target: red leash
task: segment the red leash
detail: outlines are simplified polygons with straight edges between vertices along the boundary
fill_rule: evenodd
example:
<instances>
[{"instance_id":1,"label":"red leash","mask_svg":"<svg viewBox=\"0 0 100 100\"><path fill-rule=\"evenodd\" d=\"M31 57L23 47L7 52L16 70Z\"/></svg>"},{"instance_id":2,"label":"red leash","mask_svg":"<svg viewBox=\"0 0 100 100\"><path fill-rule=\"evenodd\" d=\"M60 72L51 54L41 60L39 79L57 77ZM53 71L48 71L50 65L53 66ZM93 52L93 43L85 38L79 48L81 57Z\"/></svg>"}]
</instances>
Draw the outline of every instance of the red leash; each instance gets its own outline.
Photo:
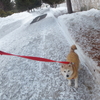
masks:
<instances>
[{"instance_id":1,"label":"red leash","mask_svg":"<svg viewBox=\"0 0 100 100\"><path fill-rule=\"evenodd\" d=\"M1 51L0 50L0 55L4 55L15 56L24 58L33 60L46 62L56 62L65 64L69 64L71 62L58 61L56 61L44 58L36 57L28 56L24 56L16 55L8 53Z\"/></svg>"}]
</instances>

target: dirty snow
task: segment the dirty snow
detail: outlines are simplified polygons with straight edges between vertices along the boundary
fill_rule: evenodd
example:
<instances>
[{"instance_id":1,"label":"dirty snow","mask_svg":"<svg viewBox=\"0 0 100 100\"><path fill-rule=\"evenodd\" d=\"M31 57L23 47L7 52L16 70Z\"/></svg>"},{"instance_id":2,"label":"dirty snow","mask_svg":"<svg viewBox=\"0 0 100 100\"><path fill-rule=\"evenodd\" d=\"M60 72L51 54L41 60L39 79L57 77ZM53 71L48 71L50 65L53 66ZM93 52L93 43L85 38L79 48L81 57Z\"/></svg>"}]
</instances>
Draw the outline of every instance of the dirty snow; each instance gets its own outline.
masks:
<instances>
[{"instance_id":1,"label":"dirty snow","mask_svg":"<svg viewBox=\"0 0 100 100\"><path fill-rule=\"evenodd\" d=\"M93 59L97 64L97 66L100 66L100 19L99 21L100 17L100 11L95 9L90 9L92 10L77 13L70 15L66 16L68 15L61 16L64 23L71 35L73 39L74 39L77 44L79 44L79 45L86 54L87 55Z\"/></svg>"},{"instance_id":2,"label":"dirty snow","mask_svg":"<svg viewBox=\"0 0 100 100\"><path fill-rule=\"evenodd\" d=\"M100 26L99 28L100 24L100 11L95 9L90 9L92 10L80 12L74 13L70 15L67 14L67 15L60 16L58 19L59 22L63 28L64 32L66 33L65 36L71 45L74 43L76 44L78 48L78 52L77 53L79 54L80 58L81 59L83 64L87 65L89 69L90 70L92 75L94 76L96 83L100 84Z\"/></svg>"},{"instance_id":3,"label":"dirty snow","mask_svg":"<svg viewBox=\"0 0 100 100\"><path fill-rule=\"evenodd\" d=\"M6 56L2 55L0 58L0 100L99 100L100 96L100 90L96 84L95 83L92 76L85 65L81 62L81 66L82 68L79 72L79 87L75 90L73 83L71 87L70 88L67 84L67 80L64 79L60 72L60 64L58 63L48 63L29 60L21 58L15 57ZM42 57L59 61L65 61L67 55L70 49L69 42L63 34L65 34L63 29L56 18L54 16L51 10L47 9L46 10L42 10L43 13L47 13L48 15L46 18L40 21L30 25L31 21L37 16L41 14L42 13L36 12L30 13L30 14L26 12L22 13L19 14L14 17L15 15L10 16L6 18L0 18L0 33L2 33L2 35L4 30L5 32L3 33L7 35L0 36L0 50L7 52L16 54L21 55ZM24 18L21 18L21 14L23 14ZM9 27L6 25L10 25Z\"/></svg>"}]
</instances>

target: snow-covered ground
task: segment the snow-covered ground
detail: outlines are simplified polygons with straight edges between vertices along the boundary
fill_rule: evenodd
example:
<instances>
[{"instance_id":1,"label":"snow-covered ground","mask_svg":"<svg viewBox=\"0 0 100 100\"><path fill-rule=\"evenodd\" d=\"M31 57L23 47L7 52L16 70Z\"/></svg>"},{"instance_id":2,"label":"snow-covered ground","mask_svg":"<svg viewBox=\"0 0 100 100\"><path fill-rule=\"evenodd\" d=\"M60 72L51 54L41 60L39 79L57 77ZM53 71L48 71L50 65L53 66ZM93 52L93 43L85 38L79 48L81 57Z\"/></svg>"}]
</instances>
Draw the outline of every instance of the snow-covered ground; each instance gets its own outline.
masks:
<instances>
[{"instance_id":1,"label":"snow-covered ground","mask_svg":"<svg viewBox=\"0 0 100 100\"><path fill-rule=\"evenodd\" d=\"M100 90L96 84L95 83L91 74L85 65L81 61L81 65L82 69L79 72L79 86L76 90L73 85L70 88L67 84L67 80L64 79L60 72L60 64L58 63L51 63L34 61L26 59L15 57L1 55L0 58L0 100L99 100L100 98ZM65 61L66 57L66 56L69 52L70 46L70 40L66 37L64 29L61 25L60 21L62 21L62 19L57 20L58 15L60 15L62 8L60 10L58 9L57 13L52 9L47 8L37 12L29 13L26 12L15 14L6 18L0 18L0 50L11 53L21 55L31 56L42 57L59 61ZM47 17L40 21L32 24L30 24L36 16L41 15L47 13ZM73 42L74 44L74 39Z\"/></svg>"},{"instance_id":2,"label":"snow-covered ground","mask_svg":"<svg viewBox=\"0 0 100 100\"><path fill-rule=\"evenodd\" d=\"M100 84L100 67L99 69L100 65L100 19L99 21L100 17L100 11L95 9L90 9L92 10L81 12L76 13L69 15L64 15L59 17L59 21L63 28L66 33L66 35L67 41L68 39L71 45L72 44L74 43L72 41L74 41L74 42L78 47L79 52L78 50L78 52L80 56L80 57L84 63L84 64L88 65L89 69L92 73L95 78L97 78L94 80ZM83 53L81 52L80 54L80 51L83 51ZM73 40L71 41L69 39ZM68 34L68 38L67 36Z\"/></svg>"}]
</instances>

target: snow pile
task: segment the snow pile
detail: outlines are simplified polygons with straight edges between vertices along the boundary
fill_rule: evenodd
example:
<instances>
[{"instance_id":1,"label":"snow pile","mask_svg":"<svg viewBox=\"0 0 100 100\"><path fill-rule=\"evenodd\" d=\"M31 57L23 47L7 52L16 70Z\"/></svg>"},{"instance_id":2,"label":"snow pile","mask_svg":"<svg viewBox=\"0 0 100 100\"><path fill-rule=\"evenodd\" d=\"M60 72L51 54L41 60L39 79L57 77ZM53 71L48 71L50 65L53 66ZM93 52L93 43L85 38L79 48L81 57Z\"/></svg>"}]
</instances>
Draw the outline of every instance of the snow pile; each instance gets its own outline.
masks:
<instances>
[{"instance_id":1,"label":"snow pile","mask_svg":"<svg viewBox=\"0 0 100 100\"><path fill-rule=\"evenodd\" d=\"M62 17L58 18L63 20L63 22L68 29L68 30L70 33L75 42L81 47L85 54L94 60L97 64L97 66L100 66L100 11L95 9L90 9L92 10L77 13L68 15L60 16Z\"/></svg>"},{"instance_id":2,"label":"snow pile","mask_svg":"<svg viewBox=\"0 0 100 100\"><path fill-rule=\"evenodd\" d=\"M19 28L24 24L30 21L37 16L41 14L37 12L34 13L34 16L32 13L24 12L20 12L22 13L18 13L12 14L12 15L5 18L4 16L4 18L0 18L0 38L4 37L6 35L11 33Z\"/></svg>"},{"instance_id":3,"label":"snow pile","mask_svg":"<svg viewBox=\"0 0 100 100\"><path fill-rule=\"evenodd\" d=\"M54 9L56 8L52 8L50 9L54 16L57 17L61 15L63 15L67 13L67 8L65 7L60 7L58 8Z\"/></svg>"},{"instance_id":4,"label":"snow pile","mask_svg":"<svg viewBox=\"0 0 100 100\"><path fill-rule=\"evenodd\" d=\"M41 8L49 8L51 6L49 4L43 3L42 2Z\"/></svg>"},{"instance_id":5,"label":"snow pile","mask_svg":"<svg viewBox=\"0 0 100 100\"><path fill-rule=\"evenodd\" d=\"M27 18L31 15L27 12L20 12L22 13L18 13L12 14L12 15L5 18L6 17L0 17L0 28L5 25L9 24L13 22L23 20L25 18ZM11 21L11 19L12 19L12 20Z\"/></svg>"},{"instance_id":6,"label":"snow pile","mask_svg":"<svg viewBox=\"0 0 100 100\"><path fill-rule=\"evenodd\" d=\"M57 7L66 7L66 2L64 3L58 4Z\"/></svg>"}]
</instances>

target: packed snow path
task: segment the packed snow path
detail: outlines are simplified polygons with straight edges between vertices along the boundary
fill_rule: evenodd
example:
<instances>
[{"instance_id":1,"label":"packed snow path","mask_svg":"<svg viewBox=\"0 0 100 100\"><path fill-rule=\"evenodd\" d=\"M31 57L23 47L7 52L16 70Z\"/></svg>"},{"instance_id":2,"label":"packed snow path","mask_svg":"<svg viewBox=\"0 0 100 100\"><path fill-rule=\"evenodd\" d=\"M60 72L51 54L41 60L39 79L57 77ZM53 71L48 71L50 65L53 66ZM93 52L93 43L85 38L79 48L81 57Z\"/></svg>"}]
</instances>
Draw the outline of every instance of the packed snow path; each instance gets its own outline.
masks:
<instances>
[{"instance_id":1,"label":"packed snow path","mask_svg":"<svg viewBox=\"0 0 100 100\"><path fill-rule=\"evenodd\" d=\"M71 87L70 88L67 84L68 81L64 79L60 72L60 66L62 66L58 63L51 63L34 61L16 57L4 56L0 56L0 100L99 100L100 98L99 94L100 92L95 84L91 75L86 68L87 67L82 65L81 64L82 68L79 72L79 86L76 90L73 83ZM62 34L63 31L57 22L54 17L50 16L40 21L30 25L30 21L25 24L24 24L19 28L13 32L0 39L0 49L5 51L11 53L22 55L31 56L42 57L50 59L59 61L63 61L65 60L70 48L68 43L66 39Z\"/></svg>"}]
</instances>

